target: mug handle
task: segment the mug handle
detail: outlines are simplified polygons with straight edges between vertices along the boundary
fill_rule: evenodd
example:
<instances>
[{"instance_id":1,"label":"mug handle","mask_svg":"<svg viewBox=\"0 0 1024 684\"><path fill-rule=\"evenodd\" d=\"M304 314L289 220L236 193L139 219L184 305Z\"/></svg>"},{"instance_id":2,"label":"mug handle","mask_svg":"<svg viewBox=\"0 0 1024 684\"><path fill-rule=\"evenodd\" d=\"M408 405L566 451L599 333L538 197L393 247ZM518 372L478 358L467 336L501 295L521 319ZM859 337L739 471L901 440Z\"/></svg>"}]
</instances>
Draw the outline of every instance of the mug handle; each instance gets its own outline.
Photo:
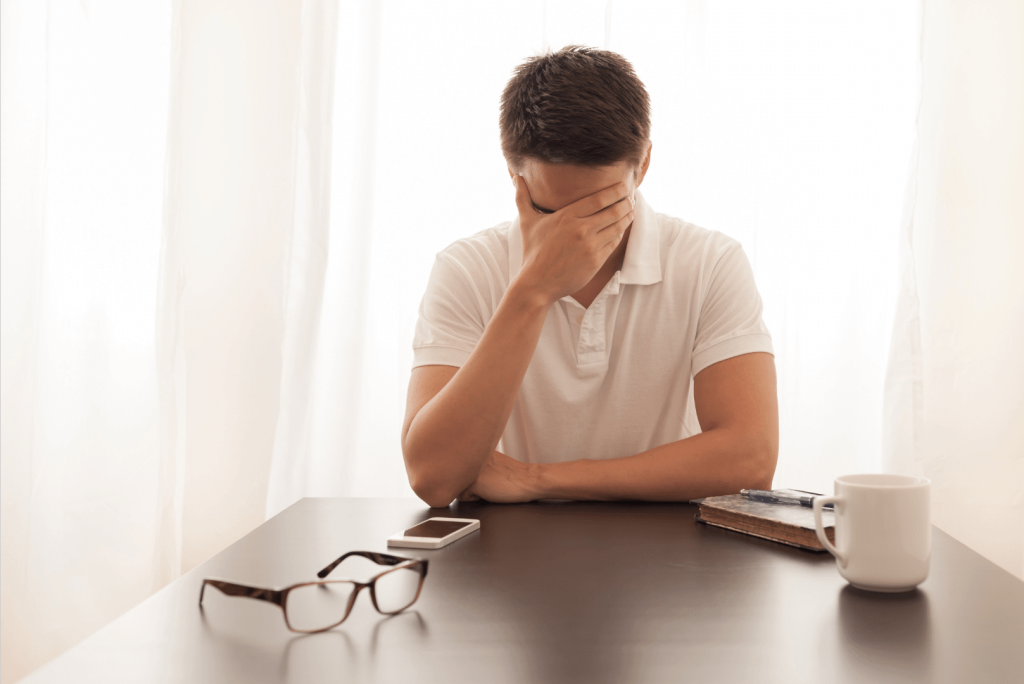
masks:
<instances>
[{"instance_id":1,"label":"mug handle","mask_svg":"<svg viewBox=\"0 0 1024 684\"><path fill-rule=\"evenodd\" d=\"M815 496L812 501L812 506L814 514L816 535L821 544L837 559L842 567L846 567L848 560L845 556L841 554L829 540L825 534L822 519L822 509L824 504L831 503L837 506L843 503L844 499L840 497L835 497Z\"/></svg>"}]
</instances>

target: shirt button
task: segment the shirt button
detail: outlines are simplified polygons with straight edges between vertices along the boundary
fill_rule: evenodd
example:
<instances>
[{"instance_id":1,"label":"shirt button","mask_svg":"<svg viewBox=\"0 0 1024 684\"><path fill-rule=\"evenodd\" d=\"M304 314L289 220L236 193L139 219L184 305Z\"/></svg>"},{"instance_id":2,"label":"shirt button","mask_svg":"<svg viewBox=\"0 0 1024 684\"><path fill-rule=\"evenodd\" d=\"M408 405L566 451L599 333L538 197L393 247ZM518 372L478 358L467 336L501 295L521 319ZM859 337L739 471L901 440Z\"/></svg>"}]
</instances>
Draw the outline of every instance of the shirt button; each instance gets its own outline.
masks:
<instances>
[{"instance_id":1,"label":"shirt button","mask_svg":"<svg viewBox=\"0 0 1024 684\"><path fill-rule=\"evenodd\" d=\"M582 315L577 317L577 323L582 323L584 317Z\"/></svg>"}]
</instances>

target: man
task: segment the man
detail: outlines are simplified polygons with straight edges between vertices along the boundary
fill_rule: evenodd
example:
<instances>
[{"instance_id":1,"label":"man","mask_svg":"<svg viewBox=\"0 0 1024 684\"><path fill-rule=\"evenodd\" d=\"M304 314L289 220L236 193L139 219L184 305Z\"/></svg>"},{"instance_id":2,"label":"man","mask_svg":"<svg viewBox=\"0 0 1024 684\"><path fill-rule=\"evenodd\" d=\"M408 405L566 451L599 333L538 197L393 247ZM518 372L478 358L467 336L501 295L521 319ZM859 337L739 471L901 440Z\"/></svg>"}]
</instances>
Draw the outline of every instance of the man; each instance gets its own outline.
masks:
<instances>
[{"instance_id":1,"label":"man","mask_svg":"<svg viewBox=\"0 0 1024 684\"><path fill-rule=\"evenodd\" d=\"M651 161L649 99L628 61L610 51L573 47L529 60L518 67L503 93L500 120L502 147L516 191L518 219L454 243L438 255L420 308L402 444L412 489L430 506L445 507L454 499L517 502L545 499L678 501L771 486L778 451L778 422L774 358L751 268L736 240L651 211L638 191Z\"/></svg>"}]
</instances>

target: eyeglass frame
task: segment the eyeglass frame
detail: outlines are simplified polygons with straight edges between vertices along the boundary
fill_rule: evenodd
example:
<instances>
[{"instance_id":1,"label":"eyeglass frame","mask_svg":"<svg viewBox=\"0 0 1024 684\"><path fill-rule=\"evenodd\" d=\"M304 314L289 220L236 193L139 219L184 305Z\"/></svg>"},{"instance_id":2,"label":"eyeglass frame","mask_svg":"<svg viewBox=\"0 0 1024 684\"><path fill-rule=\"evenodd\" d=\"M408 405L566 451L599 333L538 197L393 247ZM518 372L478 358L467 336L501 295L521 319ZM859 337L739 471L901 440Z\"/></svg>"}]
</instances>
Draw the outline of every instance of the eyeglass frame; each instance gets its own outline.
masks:
<instances>
[{"instance_id":1,"label":"eyeglass frame","mask_svg":"<svg viewBox=\"0 0 1024 684\"><path fill-rule=\"evenodd\" d=\"M302 582L278 589L256 587L210 578L204 578L199 597L199 606L201 611L206 585L213 586L228 596L240 596L270 602L281 608L286 625L289 630L298 633L309 634L327 631L343 623L350 614L358 596L363 589L369 588L371 600L376 610L383 615L394 615L402 612L411 606L418 600L428 570L428 560L408 558L368 551L349 551L318 572L317 576L323 579L345 559L353 556L364 557L380 565L394 566L376 575L365 583L350 579L338 579L322 581ZM294 628L288 619L287 602L288 595L292 590L303 587L317 585L328 585L333 583L347 583L355 585L344 615L338 622L322 628L313 630L303 630ZM377 602L375 591L376 581L381 577L396 571L413 567L421 574L416 594L410 603L396 611L382 611Z\"/></svg>"}]
</instances>

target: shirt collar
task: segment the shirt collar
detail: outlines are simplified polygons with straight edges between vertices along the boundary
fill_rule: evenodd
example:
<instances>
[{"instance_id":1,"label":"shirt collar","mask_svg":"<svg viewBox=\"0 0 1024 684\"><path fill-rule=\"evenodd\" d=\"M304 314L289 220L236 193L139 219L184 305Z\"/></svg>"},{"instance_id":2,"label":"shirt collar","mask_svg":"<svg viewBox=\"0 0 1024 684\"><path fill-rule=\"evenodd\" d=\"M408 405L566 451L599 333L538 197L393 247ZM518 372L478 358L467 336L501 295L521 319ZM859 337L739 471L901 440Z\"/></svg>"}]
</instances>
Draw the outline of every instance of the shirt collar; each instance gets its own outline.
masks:
<instances>
[{"instance_id":1,"label":"shirt collar","mask_svg":"<svg viewBox=\"0 0 1024 684\"><path fill-rule=\"evenodd\" d=\"M635 192L636 202L636 214L630 234L623 263L618 279L619 284L635 284L642 285L658 283L662 280L660 257L660 238L657 218L638 190ZM523 245L518 215L510 224L508 236L509 250L509 269L510 281L518 274L522 267L523 259Z\"/></svg>"}]
</instances>

